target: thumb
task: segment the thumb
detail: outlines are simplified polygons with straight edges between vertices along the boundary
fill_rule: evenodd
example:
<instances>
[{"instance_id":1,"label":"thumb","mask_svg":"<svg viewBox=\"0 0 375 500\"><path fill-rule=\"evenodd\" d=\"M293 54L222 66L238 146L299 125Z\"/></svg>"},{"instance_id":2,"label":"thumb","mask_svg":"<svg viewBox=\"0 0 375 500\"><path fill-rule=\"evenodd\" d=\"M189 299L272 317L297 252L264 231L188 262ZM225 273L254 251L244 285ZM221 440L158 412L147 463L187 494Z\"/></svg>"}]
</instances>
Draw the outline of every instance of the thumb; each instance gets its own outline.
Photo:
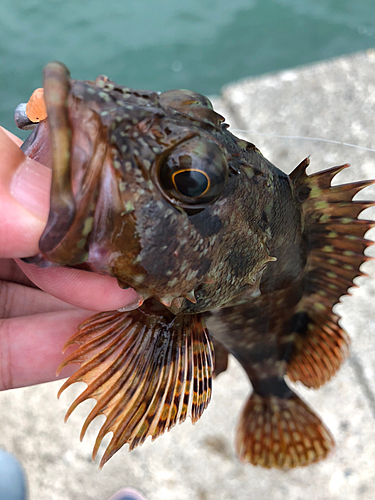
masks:
<instances>
[{"instance_id":1,"label":"thumb","mask_svg":"<svg viewBox=\"0 0 375 500\"><path fill-rule=\"evenodd\" d=\"M26 157L19 148L20 140L10 134L0 127L0 258L28 257L38 253L38 242L47 221L49 206L49 197L51 181L51 170L37 162Z\"/></svg>"}]
</instances>

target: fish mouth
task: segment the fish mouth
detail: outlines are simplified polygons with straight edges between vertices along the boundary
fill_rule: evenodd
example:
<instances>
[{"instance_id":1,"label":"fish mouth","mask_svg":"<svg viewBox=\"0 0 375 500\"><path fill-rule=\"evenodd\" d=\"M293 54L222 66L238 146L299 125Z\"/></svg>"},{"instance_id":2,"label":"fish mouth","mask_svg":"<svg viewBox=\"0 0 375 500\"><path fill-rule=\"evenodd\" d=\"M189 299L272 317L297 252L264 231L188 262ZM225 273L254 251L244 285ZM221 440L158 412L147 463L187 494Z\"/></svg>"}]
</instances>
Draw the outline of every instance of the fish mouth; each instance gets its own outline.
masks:
<instances>
[{"instance_id":1,"label":"fish mouth","mask_svg":"<svg viewBox=\"0 0 375 500\"><path fill-rule=\"evenodd\" d=\"M18 128L31 132L24 142L20 147L26 157L33 159L47 168L53 170L53 156L51 134L48 119L45 119L38 123L31 122L25 113L26 103L21 103L17 108L15 114L15 121ZM43 269L62 265L46 258L44 254L40 253L33 256L21 259L24 263L37 265L36 266ZM118 311L129 311L137 308L141 306L144 300L138 293L136 297L132 302L126 302ZM76 269L80 272L85 272L96 273L95 268L89 264L73 265L64 265L62 266ZM38 287L38 275L31 275L30 278ZM122 288L132 289L125 284L117 284ZM82 157L83 156L85 147L80 147ZM105 257L102 253L98 256L102 261ZM132 290L137 293L133 286ZM93 252L95 255L95 246ZM106 274L102 272L98 274ZM24 270L27 275L29 274Z\"/></svg>"},{"instance_id":2,"label":"fish mouth","mask_svg":"<svg viewBox=\"0 0 375 500\"><path fill-rule=\"evenodd\" d=\"M93 213L97 199L98 190L96 186L100 177L101 168L104 163L107 150L105 139L99 132L98 124L86 126L92 117L93 112L85 107L84 103L74 106L69 95L71 87L70 74L66 67L59 63L54 62L47 65L44 71L44 90L40 89L39 101L43 100L44 112L36 115L33 108L22 105L18 106L15 115L16 124L25 130L33 127L32 121L41 119L30 136L21 147L25 155L52 169L52 178L50 207L47 224L39 242L40 251L48 260L63 265L79 265L86 261L87 242L93 223ZM88 169L87 162L89 162L90 172L89 179L82 183L85 168ZM33 100L32 96L28 104Z\"/></svg>"}]
</instances>

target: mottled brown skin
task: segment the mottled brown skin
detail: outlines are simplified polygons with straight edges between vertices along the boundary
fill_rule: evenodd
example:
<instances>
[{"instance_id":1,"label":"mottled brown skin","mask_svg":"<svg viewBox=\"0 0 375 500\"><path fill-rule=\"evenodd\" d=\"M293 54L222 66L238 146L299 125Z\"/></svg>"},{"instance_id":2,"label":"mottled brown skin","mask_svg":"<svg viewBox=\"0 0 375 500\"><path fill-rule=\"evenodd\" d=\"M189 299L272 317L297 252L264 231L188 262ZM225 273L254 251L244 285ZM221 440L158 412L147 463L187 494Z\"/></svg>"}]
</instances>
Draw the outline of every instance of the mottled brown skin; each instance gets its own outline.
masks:
<instances>
[{"instance_id":1,"label":"mottled brown skin","mask_svg":"<svg viewBox=\"0 0 375 500\"><path fill-rule=\"evenodd\" d=\"M209 101L202 96L186 91L172 91L158 95L153 92L138 92L115 84L100 76L95 82L69 81L68 114L60 131L60 123L53 129L58 143L67 133L65 122L70 121L72 148L71 169L73 189L62 181L61 192L51 198L56 204L68 199L69 208L58 206L40 241L40 247L45 258L61 265L75 266L84 264L90 270L115 276L121 284L134 287L144 298L155 297L167 305L176 298L182 297L195 290L196 304L184 299L181 306L171 309L190 313L203 312L225 304L240 294L256 294L260 276L271 256L281 260L277 265L278 281L290 280L289 274L294 275L294 266L286 270L284 256L293 251L299 254L298 229L301 223L297 205L293 202L289 178L268 162L254 146L233 136L222 123L224 119L211 109ZM212 203L187 206L186 210L164 192L155 181L157 167L176 146L189 141L193 136L201 142L204 156L212 154L206 145L215 147L215 153L228 164L228 180L219 198ZM58 78L57 85L66 88L63 74L51 74L45 79ZM283 217L285 211L294 212L292 220ZM84 180L85 170L91 173Z\"/></svg>"},{"instance_id":2,"label":"mottled brown skin","mask_svg":"<svg viewBox=\"0 0 375 500\"><path fill-rule=\"evenodd\" d=\"M171 362L165 362L177 380L169 392L158 424L154 407L140 428L136 427L143 403L127 403L127 429L114 418L94 387L86 396L97 398L99 407L93 417L102 412L109 418L98 438L96 451L105 432L114 431L114 437L104 458L105 462L127 441L132 449L149 435L155 437L186 417L188 402L181 411L182 391L188 401L191 378L180 362L184 359L186 335L194 337L196 355L187 362L198 372L194 374L193 421L198 418L209 401L211 365L207 332L201 345L198 330L205 332L203 317L220 354L216 374L226 369L226 352L232 353L244 367L254 389L241 418L237 441L238 452L243 459L262 466L291 467L311 463L325 456L333 444L332 438L321 422L287 385L284 378L288 370L292 379L316 388L332 376L345 356L348 341L331 311L332 306L350 285L364 259L362 252L368 243L362 237L370 225L358 226L356 218L365 205L353 209L352 196L365 185L350 185L345 194L330 187L331 179L336 172L309 177L304 173L309 161L303 162L290 177L271 164L254 145L234 137L205 97L187 90L163 92L136 91L117 84L102 76L93 82L71 80L65 67L57 62L46 66L44 89L48 119L40 124L23 146L24 153L46 163L52 162L46 143L52 142L53 177L49 220L40 242L41 254L28 260L45 266L58 265L77 267L114 276L122 287L133 286L145 301L138 314L124 313L123 331L129 335L128 321L141 326L143 314L153 342L157 342L161 325L165 324L178 348ZM207 191L196 196L178 193L172 173L175 164L200 171L198 178L209 178ZM348 231L358 235L356 244L347 242L354 257L335 251ZM83 326L71 341L82 345L84 334L91 338L94 330L90 325ZM75 380L93 381L81 368ZM341 284L336 266L348 266ZM117 399L116 389L111 388L108 398ZM69 357L66 363L82 360L78 355ZM104 330L109 321L98 319Z\"/></svg>"}]
</instances>

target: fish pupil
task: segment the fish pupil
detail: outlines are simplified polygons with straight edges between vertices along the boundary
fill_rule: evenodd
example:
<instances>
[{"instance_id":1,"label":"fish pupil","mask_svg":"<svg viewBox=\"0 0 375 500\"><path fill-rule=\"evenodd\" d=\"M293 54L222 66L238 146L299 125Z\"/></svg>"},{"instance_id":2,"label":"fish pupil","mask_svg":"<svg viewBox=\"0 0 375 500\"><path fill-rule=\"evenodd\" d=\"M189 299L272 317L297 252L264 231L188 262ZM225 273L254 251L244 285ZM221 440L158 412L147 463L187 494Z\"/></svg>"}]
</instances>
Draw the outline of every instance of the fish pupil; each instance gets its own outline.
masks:
<instances>
[{"instance_id":1,"label":"fish pupil","mask_svg":"<svg viewBox=\"0 0 375 500\"><path fill-rule=\"evenodd\" d=\"M195 198L200 196L206 192L209 186L209 180L206 174L200 171L196 170L185 170L174 173L173 178L173 183L177 191L184 196Z\"/></svg>"}]
</instances>

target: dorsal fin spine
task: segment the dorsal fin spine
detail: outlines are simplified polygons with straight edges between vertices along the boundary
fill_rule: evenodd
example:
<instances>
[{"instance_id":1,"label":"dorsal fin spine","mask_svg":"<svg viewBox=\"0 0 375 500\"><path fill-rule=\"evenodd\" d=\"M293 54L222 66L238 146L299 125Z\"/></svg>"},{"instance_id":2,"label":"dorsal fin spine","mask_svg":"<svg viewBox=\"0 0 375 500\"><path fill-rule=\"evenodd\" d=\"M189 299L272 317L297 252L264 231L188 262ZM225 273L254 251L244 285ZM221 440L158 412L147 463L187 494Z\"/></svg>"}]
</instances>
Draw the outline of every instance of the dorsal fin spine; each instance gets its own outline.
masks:
<instances>
[{"instance_id":1,"label":"dorsal fin spine","mask_svg":"<svg viewBox=\"0 0 375 500\"><path fill-rule=\"evenodd\" d=\"M301 335L295 331L295 346L288 365L288 376L293 381L300 381L309 387L317 388L332 377L348 354L349 339L338 323L339 317L332 312L333 305L339 301L340 296L348 294L348 288L355 287L352 279L365 274L360 271L361 265L372 258L364 254L365 249L374 244L372 240L366 239L364 234L375 225L373 220L357 220L358 215L365 209L375 205L375 201L353 201L353 197L363 189L375 183L373 179L340 185L331 186L333 177L350 165L346 164L308 176L306 172L308 162L303 161L290 176L296 197L301 204L302 224L309 249L305 269L303 285L304 293L296 309L300 313L305 314L308 319L306 331Z\"/></svg>"}]
</instances>

